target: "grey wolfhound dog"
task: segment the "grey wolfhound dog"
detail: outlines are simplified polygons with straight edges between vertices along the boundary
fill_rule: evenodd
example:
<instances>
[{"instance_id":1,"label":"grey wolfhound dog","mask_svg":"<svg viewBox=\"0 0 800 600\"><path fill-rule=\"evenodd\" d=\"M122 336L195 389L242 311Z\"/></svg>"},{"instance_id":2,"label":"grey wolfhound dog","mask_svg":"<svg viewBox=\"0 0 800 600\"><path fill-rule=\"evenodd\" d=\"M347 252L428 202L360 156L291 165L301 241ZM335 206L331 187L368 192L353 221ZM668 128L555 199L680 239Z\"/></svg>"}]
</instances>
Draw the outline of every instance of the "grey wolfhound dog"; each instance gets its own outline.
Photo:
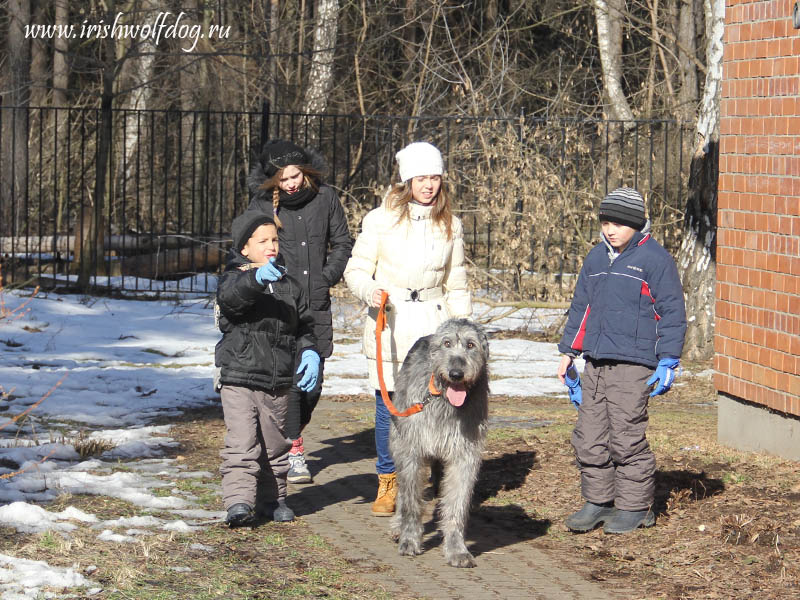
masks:
<instances>
[{"instance_id":1,"label":"grey wolfhound dog","mask_svg":"<svg viewBox=\"0 0 800 600\"><path fill-rule=\"evenodd\" d=\"M427 472L426 465L433 465L434 489L439 488L439 477L443 475L438 510L445 557L449 565L456 567L474 567L476 563L464 540L473 489L477 479L488 425L488 340L484 331L476 324L466 319L450 319L439 326L435 333L419 339L410 350L397 377L393 402L400 412L417 403L425 404L423 410L407 417L392 416L390 435L390 450L396 465L397 487L397 504L391 527L401 555L417 555L421 553L424 476Z\"/></svg>"}]
</instances>

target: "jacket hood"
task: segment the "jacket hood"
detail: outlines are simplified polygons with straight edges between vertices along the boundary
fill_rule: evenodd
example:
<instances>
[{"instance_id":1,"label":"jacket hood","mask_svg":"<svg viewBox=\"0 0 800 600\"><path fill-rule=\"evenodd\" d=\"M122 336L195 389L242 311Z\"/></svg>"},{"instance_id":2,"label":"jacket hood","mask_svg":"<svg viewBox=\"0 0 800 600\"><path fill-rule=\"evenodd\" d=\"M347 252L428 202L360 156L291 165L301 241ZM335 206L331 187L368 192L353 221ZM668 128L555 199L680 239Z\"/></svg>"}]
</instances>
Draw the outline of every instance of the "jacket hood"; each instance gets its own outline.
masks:
<instances>
[{"instance_id":1,"label":"jacket hood","mask_svg":"<svg viewBox=\"0 0 800 600\"><path fill-rule=\"evenodd\" d=\"M645 237L650 234L651 227L651 223L649 219L647 219L642 229L634 234L625 250L637 244ZM609 257L613 259L620 254L615 250L601 230L600 236L607 249Z\"/></svg>"}]
</instances>

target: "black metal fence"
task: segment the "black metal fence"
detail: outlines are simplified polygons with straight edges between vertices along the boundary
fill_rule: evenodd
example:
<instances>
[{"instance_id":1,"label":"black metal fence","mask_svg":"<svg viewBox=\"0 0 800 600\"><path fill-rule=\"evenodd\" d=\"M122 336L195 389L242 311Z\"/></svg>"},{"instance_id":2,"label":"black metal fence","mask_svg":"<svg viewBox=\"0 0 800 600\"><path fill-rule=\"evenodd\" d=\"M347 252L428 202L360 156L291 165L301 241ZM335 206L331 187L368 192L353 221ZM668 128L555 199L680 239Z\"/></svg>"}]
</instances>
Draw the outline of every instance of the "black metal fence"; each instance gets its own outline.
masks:
<instances>
[{"instance_id":1,"label":"black metal fence","mask_svg":"<svg viewBox=\"0 0 800 600\"><path fill-rule=\"evenodd\" d=\"M468 256L476 273L489 289L553 300L564 295L565 274L575 273L597 229L596 204L609 188L621 183L636 187L647 197L651 219L659 239L674 250L685 201L688 165L683 128L673 121L621 122L529 119L521 115L513 119L271 113L266 105L258 112L150 110L112 110L38 107L22 109L0 106L0 249L4 282L161 292L180 290L204 293L213 290L228 241L231 219L248 205L247 172L265 138L282 137L320 150L328 164L326 181L338 189L355 236L361 216L380 201L386 186L396 179L394 153L410 140L425 139L437 145L445 154L457 210L464 224Z\"/></svg>"}]
</instances>

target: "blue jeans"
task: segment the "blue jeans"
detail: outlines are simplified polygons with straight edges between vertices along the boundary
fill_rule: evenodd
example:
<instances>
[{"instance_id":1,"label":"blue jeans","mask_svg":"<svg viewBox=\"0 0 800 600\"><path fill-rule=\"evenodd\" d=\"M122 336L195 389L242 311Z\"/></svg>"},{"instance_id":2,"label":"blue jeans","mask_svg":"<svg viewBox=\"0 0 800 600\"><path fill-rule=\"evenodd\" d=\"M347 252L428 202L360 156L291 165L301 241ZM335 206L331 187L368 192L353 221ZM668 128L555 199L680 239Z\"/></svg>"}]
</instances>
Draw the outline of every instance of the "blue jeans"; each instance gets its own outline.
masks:
<instances>
[{"instance_id":1,"label":"blue jeans","mask_svg":"<svg viewBox=\"0 0 800 600\"><path fill-rule=\"evenodd\" d=\"M375 442L377 454L376 468L377 474L395 473L395 465L389 450L389 432L391 420L391 416L382 399L380 390L376 390L375 433ZM390 400L393 396L393 392L389 392Z\"/></svg>"}]
</instances>

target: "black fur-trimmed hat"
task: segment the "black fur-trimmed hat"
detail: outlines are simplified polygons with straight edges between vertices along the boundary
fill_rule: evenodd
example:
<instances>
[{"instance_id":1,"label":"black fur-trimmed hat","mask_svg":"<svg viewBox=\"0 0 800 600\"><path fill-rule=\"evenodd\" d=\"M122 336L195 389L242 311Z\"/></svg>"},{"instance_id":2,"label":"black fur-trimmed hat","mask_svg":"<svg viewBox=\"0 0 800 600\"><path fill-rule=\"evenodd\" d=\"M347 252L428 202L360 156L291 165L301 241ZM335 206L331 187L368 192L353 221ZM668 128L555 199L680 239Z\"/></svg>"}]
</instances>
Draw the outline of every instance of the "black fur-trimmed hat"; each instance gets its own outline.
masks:
<instances>
[{"instance_id":1,"label":"black fur-trimmed hat","mask_svg":"<svg viewBox=\"0 0 800 600\"><path fill-rule=\"evenodd\" d=\"M292 142L280 139L274 139L266 142L263 147L261 152L260 159L264 172L268 178L273 177L278 170L290 165L300 165L309 164L310 160L307 154L303 149Z\"/></svg>"},{"instance_id":2,"label":"black fur-trimmed hat","mask_svg":"<svg viewBox=\"0 0 800 600\"><path fill-rule=\"evenodd\" d=\"M257 228L265 224L269 224L276 225L272 217L258 210L248 209L233 220L231 230L233 241L233 248L238 251L241 251Z\"/></svg>"},{"instance_id":3,"label":"black fur-trimmed hat","mask_svg":"<svg viewBox=\"0 0 800 600\"><path fill-rule=\"evenodd\" d=\"M638 231L642 229L646 223L645 207L643 197L634 189L626 187L620 187L609 193L600 204L599 215L600 221L608 221L631 227Z\"/></svg>"}]
</instances>

